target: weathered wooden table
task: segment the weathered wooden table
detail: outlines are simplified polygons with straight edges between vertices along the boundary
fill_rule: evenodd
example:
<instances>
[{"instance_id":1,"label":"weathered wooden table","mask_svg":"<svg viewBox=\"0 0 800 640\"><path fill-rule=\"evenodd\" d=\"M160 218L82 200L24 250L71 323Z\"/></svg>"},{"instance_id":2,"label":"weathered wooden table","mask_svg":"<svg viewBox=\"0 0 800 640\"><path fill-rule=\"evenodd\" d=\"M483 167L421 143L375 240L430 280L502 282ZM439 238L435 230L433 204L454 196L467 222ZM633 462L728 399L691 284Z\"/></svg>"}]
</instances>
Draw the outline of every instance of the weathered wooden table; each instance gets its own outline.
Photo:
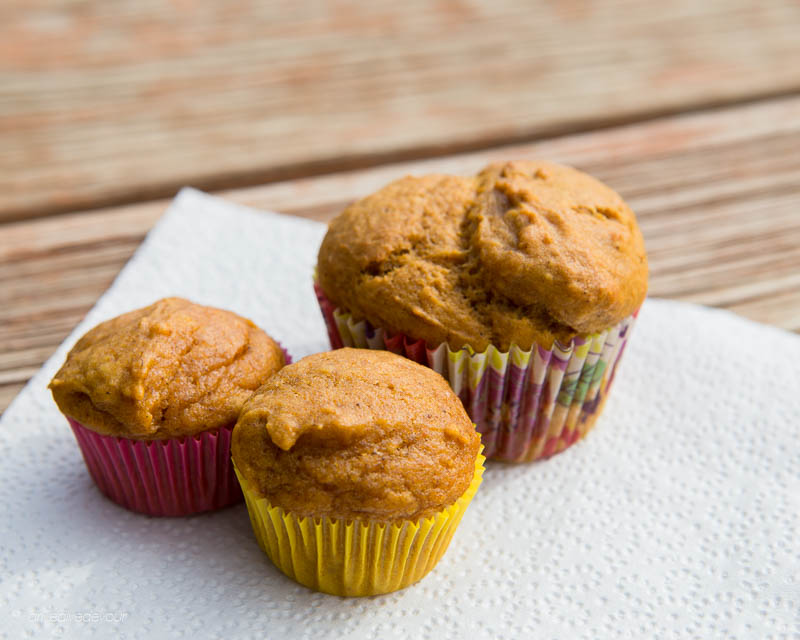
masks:
<instances>
[{"instance_id":1,"label":"weathered wooden table","mask_svg":"<svg viewBox=\"0 0 800 640\"><path fill-rule=\"evenodd\" d=\"M9 0L0 10L0 411L101 295L180 186L188 183L249 205L326 220L350 201L403 174L433 171L471 172L490 159L542 157L579 166L615 187L638 213L651 257L651 294L722 307L794 331L800 331L800 5L796 1L680 0L664 6L622 0L551 2L428 0L306 3L129 0L115 3Z\"/></svg>"}]
</instances>

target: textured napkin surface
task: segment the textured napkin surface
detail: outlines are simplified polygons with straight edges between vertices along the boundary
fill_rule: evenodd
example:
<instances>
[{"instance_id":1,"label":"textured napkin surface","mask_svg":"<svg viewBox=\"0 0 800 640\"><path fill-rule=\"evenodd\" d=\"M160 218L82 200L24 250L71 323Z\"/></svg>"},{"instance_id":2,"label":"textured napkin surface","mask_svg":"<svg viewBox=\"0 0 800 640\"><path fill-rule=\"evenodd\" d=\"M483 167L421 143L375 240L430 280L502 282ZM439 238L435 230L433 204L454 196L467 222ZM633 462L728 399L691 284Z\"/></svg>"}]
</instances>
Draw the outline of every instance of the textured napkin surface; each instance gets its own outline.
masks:
<instances>
[{"instance_id":1,"label":"textured napkin surface","mask_svg":"<svg viewBox=\"0 0 800 640\"><path fill-rule=\"evenodd\" d=\"M298 358L329 346L312 289L311 275L324 227L314 222L252 211L185 189L105 296L12 404L0 422L0 637L182 637L351 638L688 637L751 638L800 637L800 337L749 322L726 313L663 301L648 301L643 307L605 412L585 441L545 463L517 466L492 464L444 559L426 579L403 592L367 599L341 599L308 591L282 576L256 546L244 506L186 519L154 519L130 513L104 499L93 486L69 429L45 387L75 339L97 322L167 295L181 295L250 316Z\"/></svg>"}]
</instances>

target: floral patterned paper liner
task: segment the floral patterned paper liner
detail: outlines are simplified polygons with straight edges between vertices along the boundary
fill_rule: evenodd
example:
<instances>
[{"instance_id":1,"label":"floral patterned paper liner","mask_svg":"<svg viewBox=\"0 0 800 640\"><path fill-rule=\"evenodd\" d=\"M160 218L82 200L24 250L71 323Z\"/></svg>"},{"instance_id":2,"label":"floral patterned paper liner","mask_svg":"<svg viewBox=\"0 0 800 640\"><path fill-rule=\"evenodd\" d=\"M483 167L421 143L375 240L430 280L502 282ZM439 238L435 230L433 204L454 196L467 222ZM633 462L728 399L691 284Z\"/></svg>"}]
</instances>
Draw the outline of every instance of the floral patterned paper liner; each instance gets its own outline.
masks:
<instances>
[{"instance_id":1,"label":"floral patterned paper liner","mask_svg":"<svg viewBox=\"0 0 800 640\"><path fill-rule=\"evenodd\" d=\"M431 571L444 554L463 515L482 481L485 458L480 452L476 459L473 478L466 492L453 504L428 518L391 523L323 518L299 517L271 504L266 498L259 497L251 490L237 468L236 473L243 490L255 536L260 547L284 574L309 588L340 596L367 596L396 591L415 583Z\"/></svg>"},{"instance_id":2,"label":"floral patterned paper liner","mask_svg":"<svg viewBox=\"0 0 800 640\"><path fill-rule=\"evenodd\" d=\"M101 492L113 501L129 510L153 516L184 516L223 508L242 501L242 493L234 473L231 458L231 440L233 425L184 437L159 440L141 440L99 434L71 418L67 417L83 455L88 470ZM286 365L292 362L291 357L282 346Z\"/></svg>"},{"instance_id":3,"label":"floral patterned paper liner","mask_svg":"<svg viewBox=\"0 0 800 640\"><path fill-rule=\"evenodd\" d=\"M548 457L568 447L588 432L602 409L638 311L608 330L596 334L575 337L566 346L556 341L550 349L537 345L526 351L514 345L506 353L491 345L480 354L467 347L454 351L446 343L430 348L422 340L415 340L403 334L391 334L364 321L355 321L350 314L332 303L315 280L314 285L333 349L345 346L389 350L431 367L447 379L481 433L487 458L519 462Z\"/></svg>"}]
</instances>

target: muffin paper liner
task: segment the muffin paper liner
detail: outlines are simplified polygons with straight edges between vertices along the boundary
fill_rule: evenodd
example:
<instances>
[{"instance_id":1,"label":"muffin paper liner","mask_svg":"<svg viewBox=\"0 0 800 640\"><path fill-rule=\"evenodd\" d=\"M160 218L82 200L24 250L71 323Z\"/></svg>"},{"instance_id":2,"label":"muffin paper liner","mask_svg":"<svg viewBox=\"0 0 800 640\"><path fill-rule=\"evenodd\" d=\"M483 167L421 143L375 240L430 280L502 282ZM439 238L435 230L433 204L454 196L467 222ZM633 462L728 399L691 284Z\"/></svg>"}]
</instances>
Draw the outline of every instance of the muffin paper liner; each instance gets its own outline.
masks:
<instances>
[{"instance_id":1,"label":"muffin paper liner","mask_svg":"<svg viewBox=\"0 0 800 640\"><path fill-rule=\"evenodd\" d=\"M460 521L482 480L485 458L480 452L476 459L473 478L466 492L453 504L428 518L391 523L363 520L299 517L271 504L268 499L257 496L237 469L236 473L242 487L255 536L261 548L284 574L311 589L341 596L368 596L396 591L417 582L435 566L445 552Z\"/></svg>"},{"instance_id":2,"label":"muffin paper liner","mask_svg":"<svg viewBox=\"0 0 800 640\"><path fill-rule=\"evenodd\" d=\"M148 441L101 435L68 417L90 474L103 494L125 508L152 516L183 516L222 508L241 501L242 494L233 472L230 453L232 426L181 438Z\"/></svg>"},{"instance_id":3,"label":"muffin paper liner","mask_svg":"<svg viewBox=\"0 0 800 640\"><path fill-rule=\"evenodd\" d=\"M153 516L184 516L219 509L242 501L242 493L235 476L231 459L231 440L233 425L184 437L159 440L141 440L100 434L67 416L91 476L102 493L113 501L129 510ZM291 356L283 349L286 364L291 363Z\"/></svg>"},{"instance_id":4,"label":"muffin paper liner","mask_svg":"<svg viewBox=\"0 0 800 640\"><path fill-rule=\"evenodd\" d=\"M357 322L348 311L335 306L315 281L314 286L333 348L352 347L389 350L432 368L447 379L481 434L487 458L513 462L530 461L551 456L563 450L585 435L593 425L601 411L638 311L611 328L599 333L575 337L566 345L556 341L549 349L539 344L526 351L514 345L505 352L492 345L479 354L467 346L454 351L445 343L430 348L424 341L399 333L392 334L363 320Z\"/></svg>"}]
</instances>

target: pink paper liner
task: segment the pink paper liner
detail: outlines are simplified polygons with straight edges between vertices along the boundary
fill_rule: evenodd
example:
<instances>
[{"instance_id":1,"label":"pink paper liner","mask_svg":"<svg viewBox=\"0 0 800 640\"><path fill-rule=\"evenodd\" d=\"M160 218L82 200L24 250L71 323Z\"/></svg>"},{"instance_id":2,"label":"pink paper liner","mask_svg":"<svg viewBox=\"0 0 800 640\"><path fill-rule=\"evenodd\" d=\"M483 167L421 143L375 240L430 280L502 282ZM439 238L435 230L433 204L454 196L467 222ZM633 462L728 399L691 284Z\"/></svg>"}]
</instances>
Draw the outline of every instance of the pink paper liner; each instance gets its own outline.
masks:
<instances>
[{"instance_id":1,"label":"pink paper liner","mask_svg":"<svg viewBox=\"0 0 800 640\"><path fill-rule=\"evenodd\" d=\"M157 440L139 440L100 434L67 416L68 421L74 433L88 470L99 489L106 497L129 510L153 516L185 516L220 509L242 501L243 495L234 471L231 456L232 425L186 437ZM292 360L286 350L281 347L288 365Z\"/></svg>"},{"instance_id":2,"label":"pink paper liner","mask_svg":"<svg viewBox=\"0 0 800 640\"><path fill-rule=\"evenodd\" d=\"M337 316L348 312L335 306L315 281L314 286L332 347L336 349L347 345L392 351L436 370L448 380L481 434L487 458L512 462L530 461L550 457L574 444L590 430L602 410L637 313L598 336L578 336L568 345L555 344L549 349L535 344L528 367L519 367L509 361L503 373L487 366L475 385L467 383L469 371L454 373L443 344L430 348L425 342L400 333L391 334L364 322L362 345L352 333L343 339ZM589 354L582 359L574 355L588 342L590 342Z\"/></svg>"},{"instance_id":3,"label":"pink paper liner","mask_svg":"<svg viewBox=\"0 0 800 640\"><path fill-rule=\"evenodd\" d=\"M218 509L243 501L243 496L233 470L230 452L232 426L181 438L147 441L100 435L69 417L68 421L76 437L88 470L101 492L114 502L130 510L153 516L184 516Z\"/></svg>"}]
</instances>

